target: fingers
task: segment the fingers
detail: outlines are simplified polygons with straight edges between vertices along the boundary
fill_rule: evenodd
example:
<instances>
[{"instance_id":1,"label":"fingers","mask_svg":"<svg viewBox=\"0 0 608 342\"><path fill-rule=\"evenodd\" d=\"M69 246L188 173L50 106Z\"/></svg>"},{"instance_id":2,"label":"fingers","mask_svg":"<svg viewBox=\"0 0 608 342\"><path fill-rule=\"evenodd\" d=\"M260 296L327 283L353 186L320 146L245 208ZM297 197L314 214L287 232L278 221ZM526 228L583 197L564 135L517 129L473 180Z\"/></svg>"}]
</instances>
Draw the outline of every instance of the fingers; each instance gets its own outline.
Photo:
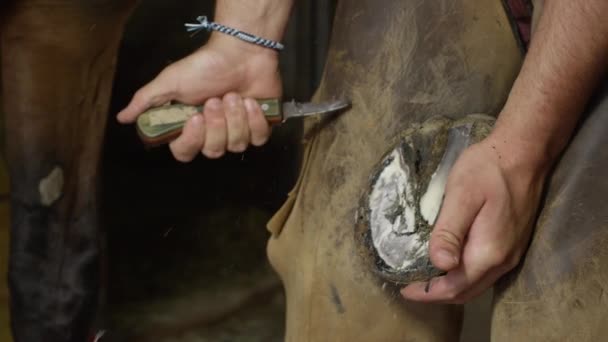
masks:
<instances>
[{"instance_id":1,"label":"fingers","mask_svg":"<svg viewBox=\"0 0 608 342\"><path fill-rule=\"evenodd\" d=\"M202 148L202 153L207 157L213 159L221 157L225 154L228 137L227 136L227 132L226 119L223 110L223 102L219 99L215 98L207 101L204 107L204 116L206 127L206 133L204 145Z\"/></svg>"},{"instance_id":2,"label":"fingers","mask_svg":"<svg viewBox=\"0 0 608 342\"><path fill-rule=\"evenodd\" d=\"M198 114L190 118L183 128L182 133L177 139L170 143L169 147L176 160L183 162L189 162L193 160L197 154L201 152L202 147L205 142L205 131L204 118L202 114Z\"/></svg>"},{"instance_id":3,"label":"fingers","mask_svg":"<svg viewBox=\"0 0 608 342\"><path fill-rule=\"evenodd\" d=\"M128 106L118 113L117 118L120 123L131 123L135 121L139 115L149 108L162 105L172 100L172 97L175 91L175 87L168 77L165 76L168 69L165 69L165 71L152 81L136 92Z\"/></svg>"},{"instance_id":4,"label":"fingers","mask_svg":"<svg viewBox=\"0 0 608 342\"><path fill-rule=\"evenodd\" d=\"M484 203L484 196L473 187L471 182L465 182L456 174L452 174L447 184L445 196L439 216L433 229L429 245L429 251L431 260L435 267L445 271L449 271L456 268L460 264L460 260L464 244L465 238L476 217ZM458 165L456 163L454 171Z\"/></svg>"},{"instance_id":5,"label":"fingers","mask_svg":"<svg viewBox=\"0 0 608 342\"><path fill-rule=\"evenodd\" d=\"M503 275L511 269L503 264L495 264L492 262L485 262L482 260L477 260L481 262L472 262L448 273L447 275L431 279L430 282L420 282L412 284L402 289L401 292L405 299L419 302L451 304L463 304L485 292L488 289Z\"/></svg>"},{"instance_id":6,"label":"fingers","mask_svg":"<svg viewBox=\"0 0 608 342\"><path fill-rule=\"evenodd\" d=\"M468 289L464 291L453 301L450 303L457 304L463 304L477 297L482 294L496 283L497 280L507 272L499 268L495 268L490 270L479 280Z\"/></svg>"},{"instance_id":7,"label":"fingers","mask_svg":"<svg viewBox=\"0 0 608 342\"><path fill-rule=\"evenodd\" d=\"M403 288L401 292L405 299L423 302L459 304L464 303L482 293L494 284L497 279L514 267L519 257L513 251L514 240L511 235L509 226L505 224L503 214L506 210L503 201L486 201L475 219L463 248L462 259L457 268L449 271L445 276L434 278L428 283L416 283ZM508 229L497 234L492 227L504 227ZM442 246L442 241L438 241L437 246Z\"/></svg>"},{"instance_id":8,"label":"fingers","mask_svg":"<svg viewBox=\"0 0 608 342\"><path fill-rule=\"evenodd\" d=\"M229 93L224 96L223 102L227 128L227 151L238 153L245 151L249 144L250 137L250 133L248 121L248 115L242 98L238 95L234 93Z\"/></svg>"},{"instance_id":9,"label":"fingers","mask_svg":"<svg viewBox=\"0 0 608 342\"><path fill-rule=\"evenodd\" d=\"M521 190L510 187L517 176L509 175L508 170L504 169L496 156L493 143L483 141L466 150L451 170L446 191L446 197L437 222L432 234L429 248L432 261L437 267L449 270L445 276L435 278L431 282L411 284L402 290L402 294L406 299L424 302L462 304L486 290L500 277L514 268L519 262L529 241L532 229L529 223L534 214L533 207L538 199L531 198L527 189ZM446 251L449 257L445 259L442 251ZM450 259L456 255L460 257L456 260ZM425 291L428 283L431 289Z\"/></svg>"},{"instance_id":10,"label":"fingers","mask_svg":"<svg viewBox=\"0 0 608 342\"><path fill-rule=\"evenodd\" d=\"M438 303L461 304L467 299L461 295L482 279L485 273L480 269L470 269L467 267L462 267L450 272L444 276L438 277L431 279L430 284L423 282L415 283L408 286L401 290L401 292L405 299L415 301L429 303Z\"/></svg>"},{"instance_id":11,"label":"fingers","mask_svg":"<svg viewBox=\"0 0 608 342\"><path fill-rule=\"evenodd\" d=\"M251 99L243 100L239 94L229 93L223 99L213 98L206 101L202 115L195 115L186 123L179 138L170 143L170 148L174 156L178 161L189 162L200 152L207 157L213 159L222 157L226 151L237 153L244 152L250 143L257 146L264 144L270 135L270 127L258 103ZM157 105L168 98L164 95L155 97L150 95L154 92L154 82L138 92L129 106L119 114L119 120L135 120L138 114L146 109L151 105Z\"/></svg>"},{"instance_id":12,"label":"fingers","mask_svg":"<svg viewBox=\"0 0 608 342\"><path fill-rule=\"evenodd\" d=\"M484 239L473 238L475 239L467 241L463 255L463 260L458 267L450 271L444 276L438 277L431 280L429 284L425 283L414 283L401 290L402 295L407 299L423 302L443 303L460 304L470 298L466 295L473 296L484 286L489 286L492 284L487 282L490 275L495 276L494 280L501 275L495 272L498 266L490 255L483 255L491 251L484 246L480 246ZM481 216L488 216L492 212L486 207L478 214ZM443 240L439 241L438 246L442 247ZM482 220L484 225L490 222Z\"/></svg>"},{"instance_id":13,"label":"fingers","mask_svg":"<svg viewBox=\"0 0 608 342\"><path fill-rule=\"evenodd\" d=\"M259 105L255 100L248 98L244 102L247 112L249 126L250 132L250 140L252 145L257 146L261 146L267 142L271 132L271 129Z\"/></svg>"}]
</instances>

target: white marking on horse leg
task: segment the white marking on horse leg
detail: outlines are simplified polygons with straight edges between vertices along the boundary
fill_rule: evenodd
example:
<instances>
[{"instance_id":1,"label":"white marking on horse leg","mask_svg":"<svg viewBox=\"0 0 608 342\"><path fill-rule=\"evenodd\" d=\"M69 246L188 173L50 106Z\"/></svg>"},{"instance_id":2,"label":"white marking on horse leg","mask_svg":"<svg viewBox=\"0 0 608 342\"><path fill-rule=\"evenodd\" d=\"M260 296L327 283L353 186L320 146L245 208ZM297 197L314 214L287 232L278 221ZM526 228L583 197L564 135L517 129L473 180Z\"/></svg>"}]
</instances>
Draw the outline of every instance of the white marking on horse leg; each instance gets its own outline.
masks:
<instances>
[{"instance_id":1,"label":"white marking on horse leg","mask_svg":"<svg viewBox=\"0 0 608 342\"><path fill-rule=\"evenodd\" d=\"M41 180L39 184L39 190L41 203L45 206L50 206L54 203L61 197L63 189L64 182L64 178L63 171L60 167L56 166L50 173L50 174Z\"/></svg>"}]
</instances>

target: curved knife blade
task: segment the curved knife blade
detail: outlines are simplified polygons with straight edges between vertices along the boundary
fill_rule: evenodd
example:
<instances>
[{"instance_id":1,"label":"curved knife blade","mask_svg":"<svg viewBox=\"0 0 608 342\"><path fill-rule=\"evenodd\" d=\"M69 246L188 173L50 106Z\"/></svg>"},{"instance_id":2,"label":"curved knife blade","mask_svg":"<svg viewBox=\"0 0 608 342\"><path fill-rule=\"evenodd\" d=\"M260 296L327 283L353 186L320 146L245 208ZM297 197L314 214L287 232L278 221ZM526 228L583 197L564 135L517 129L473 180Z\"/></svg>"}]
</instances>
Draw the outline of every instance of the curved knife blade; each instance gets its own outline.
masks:
<instances>
[{"instance_id":1,"label":"curved knife blade","mask_svg":"<svg viewBox=\"0 0 608 342\"><path fill-rule=\"evenodd\" d=\"M328 101L317 103L310 102L300 103L293 101L283 103L282 113L283 111L283 122L291 118L325 114L334 112L346 108L350 105L349 101L342 99Z\"/></svg>"}]
</instances>

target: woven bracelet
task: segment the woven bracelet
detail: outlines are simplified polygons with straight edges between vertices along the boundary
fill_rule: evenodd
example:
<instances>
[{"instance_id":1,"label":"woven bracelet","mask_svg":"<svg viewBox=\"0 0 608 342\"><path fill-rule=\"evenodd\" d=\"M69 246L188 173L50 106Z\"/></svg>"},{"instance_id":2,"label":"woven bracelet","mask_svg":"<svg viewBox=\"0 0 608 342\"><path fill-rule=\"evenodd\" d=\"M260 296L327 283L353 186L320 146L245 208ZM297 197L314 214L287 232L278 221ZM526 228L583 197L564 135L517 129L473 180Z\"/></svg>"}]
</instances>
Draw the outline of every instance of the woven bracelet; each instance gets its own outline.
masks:
<instances>
[{"instance_id":1,"label":"woven bracelet","mask_svg":"<svg viewBox=\"0 0 608 342\"><path fill-rule=\"evenodd\" d=\"M202 30L215 31L233 36L244 41L261 46L279 51L283 50L284 46L280 43L251 34L213 22L209 21L206 16L200 16L196 19L199 23L194 24L190 23L186 23L187 31L196 33Z\"/></svg>"}]
</instances>

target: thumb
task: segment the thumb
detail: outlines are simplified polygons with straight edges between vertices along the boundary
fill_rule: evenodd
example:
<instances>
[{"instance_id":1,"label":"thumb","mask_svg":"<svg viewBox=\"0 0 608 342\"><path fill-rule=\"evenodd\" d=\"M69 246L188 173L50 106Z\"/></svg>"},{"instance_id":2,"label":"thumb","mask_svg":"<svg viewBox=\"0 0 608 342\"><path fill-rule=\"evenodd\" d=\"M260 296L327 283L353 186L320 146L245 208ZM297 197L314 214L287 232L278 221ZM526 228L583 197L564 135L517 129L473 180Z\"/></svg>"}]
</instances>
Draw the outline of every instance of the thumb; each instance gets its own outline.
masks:
<instances>
[{"instance_id":1,"label":"thumb","mask_svg":"<svg viewBox=\"0 0 608 342\"><path fill-rule=\"evenodd\" d=\"M149 108L162 105L172 100L172 97L174 92L170 87L170 83L163 81L162 77L158 77L137 91L130 102L127 107L117 114L118 121L122 123L131 123L135 121L137 117Z\"/></svg>"},{"instance_id":2,"label":"thumb","mask_svg":"<svg viewBox=\"0 0 608 342\"><path fill-rule=\"evenodd\" d=\"M434 266L444 271L449 271L456 268L459 265L465 238L476 217L484 203L483 197L480 192L473 190L475 186L470 186L465 182L448 182L446 189L445 196L439 216L432 232L429 247L430 258Z\"/></svg>"}]
</instances>

